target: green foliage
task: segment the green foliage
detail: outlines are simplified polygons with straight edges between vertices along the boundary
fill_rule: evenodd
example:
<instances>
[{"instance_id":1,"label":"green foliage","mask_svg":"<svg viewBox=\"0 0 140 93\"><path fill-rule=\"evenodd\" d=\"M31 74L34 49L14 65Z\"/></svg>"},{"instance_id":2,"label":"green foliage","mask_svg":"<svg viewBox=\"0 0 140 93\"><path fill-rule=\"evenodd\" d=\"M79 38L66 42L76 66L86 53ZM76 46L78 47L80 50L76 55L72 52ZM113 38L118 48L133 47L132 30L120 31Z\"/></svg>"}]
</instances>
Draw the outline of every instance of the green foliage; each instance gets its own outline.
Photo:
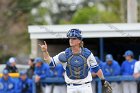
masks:
<instances>
[{"instance_id":1,"label":"green foliage","mask_svg":"<svg viewBox=\"0 0 140 93\"><path fill-rule=\"evenodd\" d=\"M100 22L109 23L116 23L121 22L121 20L120 16L115 14L116 13L103 11L99 13L101 13L100 20Z\"/></svg>"},{"instance_id":2,"label":"green foliage","mask_svg":"<svg viewBox=\"0 0 140 93\"><path fill-rule=\"evenodd\" d=\"M36 8L37 13L35 15L31 14L30 13L29 20L30 18L29 23L31 25L35 25L33 24L38 25L47 25L47 23L45 19L45 15L46 15L48 11L47 12L46 8L42 7L37 7L39 8Z\"/></svg>"},{"instance_id":3,"label":"green foliage","mask_svg":"<svg viewBox=\"0 0 140 93\"><path fill-rule=\"evenodd\" d=\"M98 11L97 8L93 7L92 8L88 7L85 7L87 8L79 9L79 10L75 12L74 16L72 18L72 23L76 24L77 23L81 24L80 23L82 24L89 23L95 23L93 22L97 19L98 15Z\"/></svg>"},{"instance_id":4,"label":"green foliage","mask_svg":"<svg viewBox=\"0 0 140 93\"><path fill-rule=\"evenodd\" d=\"M60 24L71 24L71 22L67 20L63 19L61 19L59 23Z\"/></svg>"},{"instance_id":5,"label":"green foliage","mask_svg":"<svg viewBox=\"0 0 140 93\"><path fill-rule=\"evenodd\" d=\"M112 10L112 12L118 15L121 14L121 10L120 12L121 8L120 10L121 6L121 2L120 1L122 0L111 0L109 1L102 1L102 3L106 8L108 10Z\"/></svg>"},{"instance_id":6,"label":"green foliage","mask_svg":"<svg viewBox=\"0 0 140 93\"><path fill-rule=\"evenodd\" d=\"M17 0L17 4L16 9L20 10L25 13L29 13L32 9L40 4L42 0Z\"/></svg>"},{"instance_id":7,"label":"green foliage","mask_svg":"<svg viewBox=\"0 0 140 93\"><path fill-rule=\"evenodd\" d=\"M77 24L81 24L96 23L107 23L116 22L120 22L121 21L119 16L118 16L114 13L110 11L100 11L95 7L84 7L84 8L77 10L73 16L72 19L71 23Z\"/></svg>"}]
</instances>

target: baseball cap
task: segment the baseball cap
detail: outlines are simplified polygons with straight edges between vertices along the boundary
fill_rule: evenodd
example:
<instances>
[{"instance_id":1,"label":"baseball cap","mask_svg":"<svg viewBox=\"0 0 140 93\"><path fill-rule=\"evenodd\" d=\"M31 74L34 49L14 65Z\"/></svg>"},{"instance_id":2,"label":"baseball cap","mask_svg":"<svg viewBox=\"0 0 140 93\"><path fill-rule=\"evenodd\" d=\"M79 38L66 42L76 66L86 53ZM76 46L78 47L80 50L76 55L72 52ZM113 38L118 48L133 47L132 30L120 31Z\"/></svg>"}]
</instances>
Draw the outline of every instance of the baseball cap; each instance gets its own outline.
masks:
<instances>
[{"instance_id":1,"label":"baseball cap","mask_svg":"<svg viewBox=\"0 0 140 93\"><path fill-rule=\"evenodd\" d=\"M3 71L3 75L4 73L5 75L9 73L7 69L4 69Z\"/></svg>"},{"instance_id":2,"label":"baseball cap","mask_svg":"<svg viewBox=\"0 0 140 93\"><path fill-rule=\"evenodd\" d=\"M134 55L132 51L131 50L127 50L123 56L125 57L128 56L133 56Z\"/></svg>"},{"instance_id":3,"label":"baseball cap","mask_svg":"<svg viewBox=\"0 0 140 93\"><path fill-rule=\"evenodd\" d=\"M113 61L113 56L111 54L107 54L106 57L106 62L111 61Z\"/></svg>"},{"instance_id":4,"label":"baseball cap","mask_svg":"<svg viewBox=\"0 0 140 93\"><path fill-rule=\"evenodd\" d=\"M9 63L13 63L16 62L16 58L15 57L11 57L10 59L9 57Z\"/></svg>"},{"instance_id":5,"label":"baseball cap","mask_svg":"<svg viewBox=\"0 0 140 93\"><path fill-rule=\"evenodd\" d=\"M36 57L38 58L35 58L34 62L35 64L40 62L44 62L42 58L40 57Z\"/></svg>"},{"instance_id":6,"label":"baseball cap","mask_svg":"<svg viewBox=\"0 0 140 93\"><path fill-rule=\"evenodd\" d=\"M27 71L25 70L21 71L20 70L20 75L26 75L27 73Z\"/></svg>"}]
</instances>

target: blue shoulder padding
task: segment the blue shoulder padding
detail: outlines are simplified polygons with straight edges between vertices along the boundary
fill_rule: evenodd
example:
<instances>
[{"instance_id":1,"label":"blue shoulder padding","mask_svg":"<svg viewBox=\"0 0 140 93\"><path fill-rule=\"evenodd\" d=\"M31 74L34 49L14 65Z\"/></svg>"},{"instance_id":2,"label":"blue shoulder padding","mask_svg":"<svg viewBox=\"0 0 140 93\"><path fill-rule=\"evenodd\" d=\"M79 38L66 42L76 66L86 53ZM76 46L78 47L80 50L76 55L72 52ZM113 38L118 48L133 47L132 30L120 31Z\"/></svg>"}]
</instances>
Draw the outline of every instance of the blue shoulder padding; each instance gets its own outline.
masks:
<instances>
[{"instance_id":1,"label":"blue shoulder padding","mask_svg":"<svg viewBox=\"0 0 140 93\"><path fill-rule=\"evenodd\" d=\"M72 56L72 52L70 48L68 48L65 50L65 54L66 58L67 59Z\"/></svg>"},{"instance_id":2,"label":"blue shoulder padding","mask_svg":"<svg viewBox=\"0 0 140 93\"><path fill-rule=\"evenodd\" d=\"M91 68L91 72L93 72L97 73L100 68L100 66L96 66L96 67Z\"/></svg>"},{"instance_id":3,"label":"blue shoulder padding","mask_svg":"<svg viewBox=\"0 0 140 93\"><path fill-rule=\"evenodd\" d=\"M60 62L61 61L63 63L67 62L67 59L65 53L61 53L58 58Z\"/></svg>"},{"instance_id":4,"label":"blue shoulder padding","mask_svg":"<svg viewBox=\"0 0 140 93\"><path fill-rule=\"evenodd\" d=\"M82 55L86 58L88 58L90 56L91 52L90 50L86 48L82 48Z\"/></svg>"}]
</instances>

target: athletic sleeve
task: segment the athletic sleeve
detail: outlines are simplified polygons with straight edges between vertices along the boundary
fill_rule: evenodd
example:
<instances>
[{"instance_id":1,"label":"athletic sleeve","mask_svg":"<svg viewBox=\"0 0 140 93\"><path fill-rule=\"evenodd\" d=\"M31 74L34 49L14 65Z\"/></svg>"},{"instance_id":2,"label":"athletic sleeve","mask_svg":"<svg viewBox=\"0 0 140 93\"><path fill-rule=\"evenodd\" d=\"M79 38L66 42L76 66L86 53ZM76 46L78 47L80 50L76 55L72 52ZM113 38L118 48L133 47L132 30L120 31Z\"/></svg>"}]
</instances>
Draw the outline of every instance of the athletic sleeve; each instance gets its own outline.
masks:
<instances>
[{"instance_id":1,"label":"athletic sleeve","mask_svg":"<svg viewBox=\"0 0 140 93\"><path fill-rule=\"evenodd\" d=\"M98 65L95 58L93 54L91 53L87 60L88 63L91 68L93 68L97 66L98 66Z\"/></svg>"},{"instance_id":2,"label":"athletic sleeve","mask_svg":"<svg viewBox=\"0 0 140 93\"><path fill-rule=\"evenodd\" d=\"M87 60L88 63L90 67L93 72L97 73L100 68L97 62L96 61L96 60L93 54L91 53Z\"/></svg>"},{"instance_id":3,"label":"athletic sleeve","mask_svg":"<svg viewBox=\"0 0 140 93\"><path fill-rule=\"evenodd\" d=\"M65 61L66 60L65 56L65 52L63 52L65 51L61 52L55 56L51 58L51 63L50 64L51 66L55 66L60 63L63 63L63 59Z\"/></svg>"}]
</instances>

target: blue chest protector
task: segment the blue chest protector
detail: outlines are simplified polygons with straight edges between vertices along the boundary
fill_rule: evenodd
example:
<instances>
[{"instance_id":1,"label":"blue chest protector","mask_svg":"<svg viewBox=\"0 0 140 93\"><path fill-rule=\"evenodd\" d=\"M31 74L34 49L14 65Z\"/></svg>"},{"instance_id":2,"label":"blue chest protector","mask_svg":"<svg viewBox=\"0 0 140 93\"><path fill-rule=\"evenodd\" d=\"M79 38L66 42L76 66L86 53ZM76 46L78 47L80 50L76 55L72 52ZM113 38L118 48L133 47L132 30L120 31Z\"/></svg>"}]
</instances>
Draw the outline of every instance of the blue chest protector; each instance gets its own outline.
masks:
<instances>
[{"instance_id":1,"label":"blue chest protector","mask_svg":"<svg viewBox=\"0 0 140 93\"><path fill-rule=\"evenodd\" d=\"M68 47L65 51L66 61L67 59L66 73L69 78L74 80L77 79L83 79L87 77L88 75L89 68L87 63L87 59L91 53L91 51L86 48L82 48L82 49L81 53L77 54L73 54L71 49L69 48Z\"/></svg>"}]
</instances>

